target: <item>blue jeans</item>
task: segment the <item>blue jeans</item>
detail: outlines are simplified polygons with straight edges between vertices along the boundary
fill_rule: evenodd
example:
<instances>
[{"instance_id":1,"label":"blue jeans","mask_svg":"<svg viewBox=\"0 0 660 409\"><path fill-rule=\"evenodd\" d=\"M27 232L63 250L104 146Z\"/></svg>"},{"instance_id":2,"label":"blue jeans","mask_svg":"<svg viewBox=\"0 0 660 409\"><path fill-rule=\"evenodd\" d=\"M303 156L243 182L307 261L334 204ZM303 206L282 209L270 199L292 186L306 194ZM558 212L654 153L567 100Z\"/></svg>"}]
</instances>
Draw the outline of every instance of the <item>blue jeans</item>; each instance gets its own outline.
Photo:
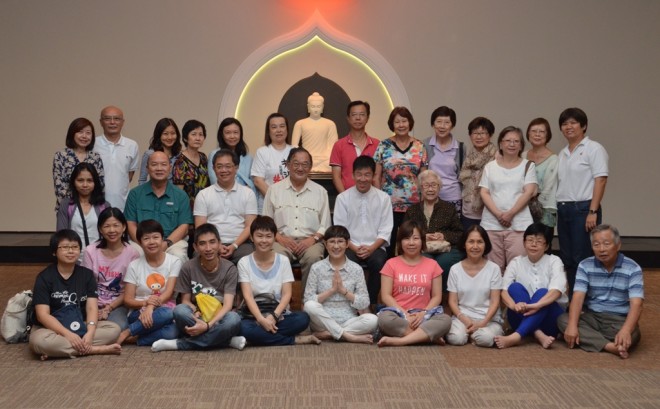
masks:
<instances>
[{"instance_id":1,"label":"blue jeans","mask_svg":"<svg viewBox=\"0 0 660 409\"><path fill-rule=\"evenodd\" d=\"M563 308L556 302L540 309L534 314L529 316L525 316L512 310L507 310L507 314L509 323L514 330L522 337L528 336L538 329L548 336L556 337L558 333L557 318L565 312ZM534 303L538 301L546 295L548 290L544 288L538 290L530 297L525 287L519 283L513 282L507 290L514 302Z\"/></svg>"},{"instance_id":2,"label":"blue jeans","mask_svg":"<svg viewBox=\"0 0 660 409\"><path fill-rule=\"evenodd\" d=\"M481 221L481 219L472 219L465 216L461 214L461 215L460 219L463 226L463 230L466 231L472 226L475 225L479 225Z\"/></svg>"},{"instance_id":3,"label":"blue jeans","mask_svg":"<svg viewBox=\"0 0 660 409\"><path fill-rule=\"evenodd\" d=\"M380 290L380 273L387 260L387 254L385 250L381 248L374 251L368 259L362 260L358 258L354 252L348 249L346 251L346 256L351 260L359 264L366 262L368 273L366 282L370 300L370 304L377 304Z\"/></svg>"},{"instance_id":4,"label":"blue jeans","mask_svg":"<svg viewBox=\"0 0 660 409\"><path fill-rule=\"evenodd\" d=\"M289 345L295 344L295 336L306 329L309 325L310 320L307 313L300 311L296 311L282 317L285 318L277 323L278 330L274 334L266 331L253 319L243 319L241 322L241 335L245 337L248 343L252 345L268 346Z\"/></svg>"},{"instance_id":5,"label":"blue jeans","mask_svg":"<svg viewBox=\"0 0 660 409\"><path fill-rule=\"evenodd\" d=\"M153 324L151 328L145 328L139 319L140 314L140 310L133 310L128 316L130 335L138 337L137 346L148 346L152 345L154 341L161 339L176 339L178 335L178 330L173 321L173 316L172 309L165 307L158 307L153 312L152 318Z\"/></svg>"},{"instance_id":6,"label":"blue jeans","mask_svg":"<svg viewBox=\"0 0 660 409\"><path fill-rule=\"evenodd\" d=\"M128 328L128 309L123 305L113 310L112 310L108 316L107 320L115 323L119 325L121 332Z\"/></svg>"},{"instance_id":7,"label":"blue jeans","mask_svg":"<svg viewBox=\"0 0 660 409\"><path fill-rule=\"evenodd\" d=\"M442 269L442 289L443 293L447 293L447 284L450 268L455 264L461 261L465 256L463 252L453 247L449 252L441 253L436 254L424 253L424 256L435 260Z\"/></svg>"},{"instance_id":8,"label":"blue jeans","mask_svg":"<svg viewBox=\"0 0 660 409\"><path fill-rule=\"evenodd\" d=\"M186 304L179 304L174 308L173 313L175 324L180 332L185 337L177 339L177 348L180 350L198 350L227 347L229 345L231 338L239 333L241 319L239 315L232 311L227 312L223 318L212 326L204 333L197 336L186 336L185 327L195 325L196 321L191 307Z\"/></svg>"},{"instance_id":9,"label":"blue jeans","mask_svg":"<svg viewBox=\"0 0 660 409\"><path fill-rule=\"evenodd\" d=\"M586 219L589 213L589 209L591 201L570 202L558 202L557 223L557 227L560 251L560 257L564 265L566 271L568 284L569 296L572 296L573 287L574 287L577 268L580 262L589 257L593 256L589 232L585 230ZM599 207L597 214L597 225L602 223L602 211Z\"/></svg>"}]
</instances>

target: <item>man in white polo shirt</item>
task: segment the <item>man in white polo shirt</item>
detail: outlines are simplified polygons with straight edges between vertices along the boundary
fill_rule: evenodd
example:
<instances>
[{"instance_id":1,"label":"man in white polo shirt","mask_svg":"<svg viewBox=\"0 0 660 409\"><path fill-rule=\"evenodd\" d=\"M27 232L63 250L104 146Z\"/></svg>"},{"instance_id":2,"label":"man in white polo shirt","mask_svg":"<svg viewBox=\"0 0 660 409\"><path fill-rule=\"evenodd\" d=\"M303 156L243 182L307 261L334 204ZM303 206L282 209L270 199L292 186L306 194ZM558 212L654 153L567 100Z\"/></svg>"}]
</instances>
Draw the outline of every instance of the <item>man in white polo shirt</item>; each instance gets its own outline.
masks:
<instances>
[{"instance_id":1,"label":"man in white polo shirt","mask_svg":"<svg viewBox=\"0 0 660 409\"><path fill-rule=\"evenodd\" d=\"M114 207L119 207L123 212L129 190L129 185L138 166L138 147L137 143L121 134L124 122L123 112L115 106L106 106L101 112L100 123L104 131L103 135L97 136L94 149L101 157L105 173L105 198Z\"/></svg>"},{"instance_id":2,"label":"man in white polo shirt","mask_svg":"<svg viewBox=\"0 0 660 409\"><path fill-rule=\"evenodd\" d=\"M249 233L251 224L258 214L256 196L250 188L236 183L236 175L238 168L239 160L235 153L227 149L221 149L213 156L213 170L217 178L217 183L201 191L196 197L193 211L195 226L199 226L205 223L209 223L216 226L220 234L220 256L231 261L235 264L243 257L254 251L254 246L249 240Z\"/></svg>"}]
</instances>

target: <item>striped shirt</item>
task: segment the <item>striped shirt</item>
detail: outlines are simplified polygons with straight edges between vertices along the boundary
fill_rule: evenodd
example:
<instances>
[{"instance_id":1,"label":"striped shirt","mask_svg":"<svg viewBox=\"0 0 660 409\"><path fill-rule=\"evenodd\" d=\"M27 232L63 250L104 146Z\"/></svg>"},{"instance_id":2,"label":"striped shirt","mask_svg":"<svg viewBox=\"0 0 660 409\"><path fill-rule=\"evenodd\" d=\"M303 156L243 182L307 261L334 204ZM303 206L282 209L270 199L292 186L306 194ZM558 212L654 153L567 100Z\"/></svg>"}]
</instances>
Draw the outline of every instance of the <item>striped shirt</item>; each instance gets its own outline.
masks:
<instances>
[{"instance_id":1,"label":"striped shirt","mask_svg":"<svg viewBox=\"0 0 660 409\"><path fill-rule=\"evenodd\" d=\"M601 262L594 257L589 257L580 263L577 270L574 292L586 292L585 304L589 311L607 313L625 316L628 314L630 306L630 298L644 298L643 281L643 275L641 267L634 261L619 253L616 260L615 267L611 273L607 271Z\"/></svg>"}]
</instances>

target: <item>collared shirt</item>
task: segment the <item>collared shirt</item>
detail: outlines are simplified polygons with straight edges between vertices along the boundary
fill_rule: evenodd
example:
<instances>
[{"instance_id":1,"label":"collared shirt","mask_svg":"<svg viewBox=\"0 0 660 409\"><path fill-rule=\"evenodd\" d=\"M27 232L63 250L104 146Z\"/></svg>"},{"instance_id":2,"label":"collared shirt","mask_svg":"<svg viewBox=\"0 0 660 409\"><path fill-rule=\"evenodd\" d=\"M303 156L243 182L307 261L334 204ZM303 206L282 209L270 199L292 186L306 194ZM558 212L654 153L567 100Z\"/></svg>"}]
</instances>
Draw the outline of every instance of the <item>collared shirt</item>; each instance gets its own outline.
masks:
<instances>
[{"instance_id":1,"label":"collared shirt","mask_svg":"<svg viewBox=\"0 0 660 409\"><path fill-rule=\"evenodd\" d=\"M316 233L323 235L330 224L330 215L327 191L320 185L308 179L300 192L292 186L289 176L287 178L273 185L268 190L264 202L263 214L273 218L278 228L279 233L292 238L306 238Z\"/></svg>"},{"instance_id":2,"label":"collared shirt","mask_svg":"<svg viewBox=\"0 0 660 409\"><path fill-rule=\"evenodd\" d=\"M558 184L556 196L558 202L567 201L584 201L592 199L595 177L608 177L608 154L602 145L586 137L570 152L567 145L559 154L558 175Z\"/></svg>"},{"instance_id":3,"label":"collared shirt","mask_svg":"<svg viewBox=\"0 0 660 409\"><path fill-rule=\"evenodd\" d=\"M355 185L353 177L353 161L359 156L366 156L373 157L380 141L378 139L371 137L365 133L366 143L362 151L354 142L350 134L337 141L333 146L329 161L331 166L336 166L341 168L341 176L344 189L348 189Z\"/></svg>"},{"instance_id":4,"label":"collared shirt","mask_svg":"<svg viewBox=\"0 0 660 409\"><path fill-rule=\"evenodd\" d=\"M129 173L138 170L138 144L134 141L122 135L116 144L111 142L103 135L101 135L96 138L94 149L101 157L105 173L105 193L106 199L113 207L117 207L123 210L126 202L129 189Z\"/></svg>"},{"instance_id":5,"label":"collared shirt","mask_svg":"<svg viewBox=\"0 0 660 409\"><path fill-rule=\"evenodd\" d=\"M188 225L193 223L192 214L187 194L182 190L176 187L168 180L165 192L158 198L152 189L152 183L146 183L132 189L129 193L126 205L125 214L127 221L138 223L144 220L153 219L157 221L162 225L164 232L164 238L167 238L175 229L184 224Z\"/></svg>"},{"instance_id":6,"label":"collared shirt","mask_svg":"<svg viewBox=\"0 0 660 409\"><path fill-rule=\"evenodd\" d=\"M435 172L440 176L442 183L442 187L439 192L439 196L442 200L449 201L456 201L461 200L461 186L458 179L458 174L460 170L457 163L456 158L458 154L459 146L458 142L452 135L450 145L444 149L438 143L435 135L429 138L426 143L428 147L429 164L429 168Z\"/></svg>"},{"instance_id":7,"label":"collared shirt","mask_svg":"<svg viewBox=\"0 0 660 409\"><path fill-rule=\"evenodd\" d=\"M568 304L567 289L567 281L562 261L558 256L544 254L536 263L532 263L527 256L519 256L513 259L508 265L504 274L503 283L503 289L507 290L512 283L516 282L522 285L527 291L530 297L538 290L544 288L548 290L558 290L561 294L560 298L557 300L558 304L565 308Z\"/></svg>"},{"instance_id":8,"label":"collared shirt","mask_svg":"<svg viewBox=\"0 0 660 409\"><path fill-rule=\"evenodd\" d=\"M630 307L630 298L644 298L643 275L641 267L632 260L619 253L612 273L608 272L600 261L593 256L584 260L579 264L576 274L576 280L573 292L586 292L585 307L594 312L601 312L626 316Z\"/></svg>"},{"instance_id":9,"label":"collared shirt","mask_svg":"<svg viewBox=\"0 0 660 409\"><path fill-rule=\"evenodd\" d=\"M393 224L393 215L390 197L379 189L372 187L365 193L360 193L355 186L337 195L334 210L334 224L346 227L349 231L351 238L351 242L357 246L373 244L379 238L384 240L384 247L388 246Z\"/></svg>"},{"instance_id":10,"label":"collared shirt","mask_svg":"<svg viewBox=\"0 0 660 409\"><path fill-rule=\"evenodd\" d=\"M223 189L217 183L204 189L197 195L194 207L194 216L203 216L207 218L207 222L217 226L220 235L222 243L233 243L245 228L245 215L257 215L257 206L256 197L253 191L249 188L235 182L233 186L228 190Z\"/></svg>"}]
</instances>

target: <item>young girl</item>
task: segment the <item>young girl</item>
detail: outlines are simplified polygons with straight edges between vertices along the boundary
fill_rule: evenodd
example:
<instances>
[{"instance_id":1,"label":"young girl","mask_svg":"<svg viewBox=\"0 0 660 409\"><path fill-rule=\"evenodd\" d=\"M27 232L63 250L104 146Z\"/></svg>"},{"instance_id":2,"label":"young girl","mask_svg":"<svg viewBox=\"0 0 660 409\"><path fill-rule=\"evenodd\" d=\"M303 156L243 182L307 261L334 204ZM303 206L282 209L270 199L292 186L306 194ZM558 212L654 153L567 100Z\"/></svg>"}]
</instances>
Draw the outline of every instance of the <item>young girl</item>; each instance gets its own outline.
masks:
<instances>
[{"instance_id":1,"label":"young girl","mask_svg":"<svg viewBox=\"0 0 660 409\"><path fill-rule=\"evenodd\" d=\"M123 302L124 298L124 279L129 264L140 256L136 249L129 245L129 239L127 231L127 222L122 212L117 208L108 208L100 213L97 226L100 239L87 247L84 255L82 265L93 271L98 285L98 321L107 320L117 323L122 331L128 327L127 315L128 311Z\"/></svg>"},{"instance_id":2,"label":"young girl","mask_svg":"<svg viewBox=\"0 0 660 409\"><path fill-rule=\"evenodd\" d=\"M149 148L143 155L140 166L140 172L138 184L146 183L148 177L147 166L149 158L154 151L161 151L167 154L170 159L170 164L174 163L182 148L180 131L173 119L169 118L162 118L157 123L154 129L153 135L150 141ZM170 173L170 180L172 176Z\"/></svg>"}]
</instances>

